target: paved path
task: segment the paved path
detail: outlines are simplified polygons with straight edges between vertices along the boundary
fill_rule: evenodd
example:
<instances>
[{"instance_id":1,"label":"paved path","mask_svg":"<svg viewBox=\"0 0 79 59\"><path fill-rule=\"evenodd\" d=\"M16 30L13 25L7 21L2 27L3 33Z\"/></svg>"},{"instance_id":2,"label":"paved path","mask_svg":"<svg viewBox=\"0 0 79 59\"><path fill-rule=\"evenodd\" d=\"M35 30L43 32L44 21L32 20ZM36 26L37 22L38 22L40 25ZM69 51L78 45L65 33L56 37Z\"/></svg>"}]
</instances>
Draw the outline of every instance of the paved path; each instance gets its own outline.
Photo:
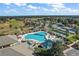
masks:
<instances>
[{"instance_id":1,"label":"paved path","mask_svg":"<svg viewBox=\"0 0 79 59\"><path fill-rule=\"evenodd\" d=\"M67 55L66 53L69 51L75 49L71 47L73 45L78 42L79 42L79 40L78 40L69 45L67 45L69 48L63 51L64 55L68 56Z\"/></svg>"},{"instance_id":2,"label":"paved path","mask_svg":"<svg viewBox=\"0 0 79 59\"><path fill-rule=\"evenodd\" d=\"M66 53L74 48L71 47L63 51L64 55L67 56L67 54Z\"/></svg>"},{"instance_id":3,"label":"paved path","mask_svg":"<svg viewBox=\"0 0 79 59\"><path fill-rule=\"evenodd\" d=\"M79 40L76 41L69 45L66 45L70 47L76 43L79 42Z\"/></svg>"}]
</instances>

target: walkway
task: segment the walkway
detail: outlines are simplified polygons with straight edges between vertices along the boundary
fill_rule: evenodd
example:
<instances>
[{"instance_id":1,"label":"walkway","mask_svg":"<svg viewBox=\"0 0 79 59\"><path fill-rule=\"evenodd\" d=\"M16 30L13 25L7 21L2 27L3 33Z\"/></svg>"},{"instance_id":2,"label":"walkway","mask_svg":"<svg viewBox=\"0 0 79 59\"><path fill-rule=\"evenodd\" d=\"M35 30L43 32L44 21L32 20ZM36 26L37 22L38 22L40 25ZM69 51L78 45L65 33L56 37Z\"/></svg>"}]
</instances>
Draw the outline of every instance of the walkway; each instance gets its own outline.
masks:
<instances>
[{"instance_id":1,"label":"walkway","mask_svg":"<svg viewBox=\"0 0 79 59\"><path fill-rule=\"evenodd\" d=\"M78 42L79 42L79 40L76 41L69 45L66 46L70 47L62 52L65 54L63 55L68 56L67 53L68 52L72 50L76 50L75 49L71 47L73 45Z\"/></svg>"},{"instance_id":2,"label":"walkway","mask_svg":"<svg viewBox=\"0 0 79 59\"><path fill-rule=\"evenodd\" d=\"M79 42L79 40L76 41L71 44L66 46L70 47L76 43Z\"/></svg>"}]
</instances>

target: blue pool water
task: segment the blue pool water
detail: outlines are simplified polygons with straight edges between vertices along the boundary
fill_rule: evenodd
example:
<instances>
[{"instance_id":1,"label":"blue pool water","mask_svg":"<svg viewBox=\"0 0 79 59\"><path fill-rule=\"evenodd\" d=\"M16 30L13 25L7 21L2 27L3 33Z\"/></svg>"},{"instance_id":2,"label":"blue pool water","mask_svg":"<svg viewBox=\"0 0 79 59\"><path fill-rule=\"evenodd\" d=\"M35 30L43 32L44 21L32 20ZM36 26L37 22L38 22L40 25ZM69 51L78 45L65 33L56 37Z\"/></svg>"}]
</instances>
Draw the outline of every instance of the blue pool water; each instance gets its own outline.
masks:
<instances>
[{"instance_id":1,"label":"blue pool water","mask_svg":"<svg viewBox=\"0 0 79 59\"><path fill-rule=\"evenodd\" d=\"M52 41L50 40L48 40L44 37L46 36L46 32L40 31L42 32L38 32L33 34L24 34L23 37L28 40L32 40L33 39L41 43L43 48L51 48L52 44Z\"/></svg>"},{"instance_id":2,"label":"blue pool water","mask_svg":"<svg viewBox=\"0 0 79 59\"><path fill-rule=\"evenodd\" d=\"M53 43L51 40L46 40L45 42L41 43L44 49L45 48L51 48Z\"/></svg>"},{"instance_id":3,"label":"blue pool water","mask_svg":"<svg viewBox=\"0 0 79 59\"><path fill-rule=\"evenodd\" d=\"M46 40L45 35L46 37L46 32L40 31L42 32L37 32L37 33L24 35L24 38L29 40L33 39L40 42L40 43L45 41Z\"/></svg>"}]
</instances>

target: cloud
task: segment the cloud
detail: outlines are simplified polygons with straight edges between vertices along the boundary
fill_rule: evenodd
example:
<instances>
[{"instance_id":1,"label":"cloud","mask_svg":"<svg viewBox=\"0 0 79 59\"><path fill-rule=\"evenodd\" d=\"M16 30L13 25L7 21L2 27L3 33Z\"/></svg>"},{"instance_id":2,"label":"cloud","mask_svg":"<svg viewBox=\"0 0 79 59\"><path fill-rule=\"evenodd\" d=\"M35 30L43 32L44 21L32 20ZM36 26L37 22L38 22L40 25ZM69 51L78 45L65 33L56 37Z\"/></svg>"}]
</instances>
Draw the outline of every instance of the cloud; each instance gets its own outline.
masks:
<instances>
[{"instance_id":1,"label":"cloud","mask_svg":"<svg viewBox=\"0 0 79 59\"><path fill-rule=\"evenodd\" d=\"M27 7L33 10L37 10L40 11L40 10L45 11L49 11L49 9L47 8L38 6L28 5Z\"/></svg>"},{"instance_id":2,"label":"cloud","mask_svg":"<svg viewBox=\"0 0 79 59\"><path fill-rule=\"evenodd\" d=\"M65 8L64 4L60 4L62 3L58 4L52 4L53 7L58 8Z\"/></svg>"},{"instance_id":3,"label":"cloud","mask_svg":"<svg viewBox=\"0 0 79 59\"><path fill-rule=\"evenodd\" d=\"M12 3L5 3L5 5L10 5Z\"/></svg>"},{"instance_id":4,"label":"cloud","mask_svg":"<svg viewBox=\"0 0 79 59\"><path fill-rule=\"evenodd\" d=\"M10 6L6 6L7 9L10 9Z\"/></svg>"},{"instance_id":5,"label":"cloud","mask_svg":"<svg viewBox=\"0 0 79 59\"><path fill-rule=\"evenodd\" d=\"M7 9L9 10L5 10L3 11L7 14L12 13L18 13L18 11L14 9Z\"/></svg>"},{"instance_id":6,"label":"cloud","mask_svg":"<svg viewBox=\"0 0 79 59\"><path fill-rule=\"evenodd\" d=\"M14 3L15 5L20 6L26 6L26 3Z\"/></svg>"},{"instance_id":7,"label":"cloud","mask_svg":"<svg viewBox=\"0 0 79 59\"><path fill-rule=\"evenodd\" d=\"M49 11L49 9L47 8L42 8L43 11Z\"/></svg>"},{"instance_id":8,"label":"cloud","mask_svg":"<svg viewBox=\"0 0 79 59\"><path fill-rule=\"evenodd\" d=\"M9 5L13 4L17 6L26 6L26 3L5 3L5 5Z\"/></svg>"},{"instance_id":9,"label":"cloud","mask_svg":"<svg viewBox=\"0 0 79 59\"><path fill-rule=\"evenodd\" d=\"M68 14L72 15L70 14L74 15L78 15L79 14L79 10L77 9L73 9L69 7L66 7L65 4L61 3L58 3L48 4L44 7L45 6L40 6L38 3L38 6L32 4L20 3L14 3L13 5L16 5L18 8L18 6L22 8L20 9L24 12L28 12L26 11L30 12L31 11L35 13L35 12L39 13L43 13L43 12L50 14L55 14L62 15L60 14L65 15L70 15ZM9 14L7 13L14 13L12 12L20 14L18 9L18 12L16 8L13 9L13 7L11 10L10 6L7 6L7 10L5 10L5 13ZM7 5L12 5L11 3L4 3ZM50 13L48 13L48 12L49 12Z\"/></svg>"},{"instance_id":10,"label":"cloud","mask_svg":"<svg viewBox=\"0 0 79 59\"><path fill-rule=\"evenodd\" d=\"M78 9L72 9L65 6L64 4L60 3L58 4L50 4L50 6L52 6L51 10L50 11L62 14L66 13L64 14L77 14L79 11Z\"/></svg>"},{"instance_id":11,"label":"cloud","mask_svg":"<svg viewBox=\"0 0 79 59\"><path fill-rule=\"evenodd\" d=\"M26 6L31 9L35 9L35 10L40 8L35 6L31 5Z\"/></svg>"}]
</instances>

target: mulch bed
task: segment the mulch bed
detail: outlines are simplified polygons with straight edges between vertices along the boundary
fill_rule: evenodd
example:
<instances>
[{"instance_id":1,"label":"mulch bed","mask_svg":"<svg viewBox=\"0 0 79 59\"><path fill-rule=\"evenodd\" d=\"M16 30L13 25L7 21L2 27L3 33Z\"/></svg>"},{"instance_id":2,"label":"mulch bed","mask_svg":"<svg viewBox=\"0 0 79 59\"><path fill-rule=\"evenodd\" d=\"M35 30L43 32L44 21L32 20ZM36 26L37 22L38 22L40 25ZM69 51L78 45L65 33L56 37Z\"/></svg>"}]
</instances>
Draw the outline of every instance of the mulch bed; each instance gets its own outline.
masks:
<instances>
[{"instance_id":1,"label":"mulch bed","mask_svg":"<svg viewBox=\"0 0 79 59\"><path fill-rule=\"evenodd\" d=\"M21 42L23 43L27 41L22 40Z\"/></svg>"}]
</instances>

